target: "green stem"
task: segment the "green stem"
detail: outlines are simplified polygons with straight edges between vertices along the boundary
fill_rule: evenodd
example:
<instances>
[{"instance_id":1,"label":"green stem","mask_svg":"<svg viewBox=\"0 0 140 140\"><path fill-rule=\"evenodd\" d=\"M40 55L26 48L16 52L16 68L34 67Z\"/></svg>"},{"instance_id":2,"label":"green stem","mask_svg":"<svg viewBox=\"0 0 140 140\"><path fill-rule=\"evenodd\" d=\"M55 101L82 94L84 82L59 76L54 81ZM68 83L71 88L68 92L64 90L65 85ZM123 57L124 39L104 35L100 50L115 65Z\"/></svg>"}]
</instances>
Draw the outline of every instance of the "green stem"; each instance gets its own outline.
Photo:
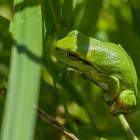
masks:
<instances>
[{"instance_id":1,"label":"green stem","mask_svg":"<svg viewBox=\"0 0 140 140\"><path fill-rule=\"evenodd\" d=\"M139 140L132 130L130 126L125 118L123 114L120 114L118 117L127 135L131 140Z\"/></svg>"}]
</instances>

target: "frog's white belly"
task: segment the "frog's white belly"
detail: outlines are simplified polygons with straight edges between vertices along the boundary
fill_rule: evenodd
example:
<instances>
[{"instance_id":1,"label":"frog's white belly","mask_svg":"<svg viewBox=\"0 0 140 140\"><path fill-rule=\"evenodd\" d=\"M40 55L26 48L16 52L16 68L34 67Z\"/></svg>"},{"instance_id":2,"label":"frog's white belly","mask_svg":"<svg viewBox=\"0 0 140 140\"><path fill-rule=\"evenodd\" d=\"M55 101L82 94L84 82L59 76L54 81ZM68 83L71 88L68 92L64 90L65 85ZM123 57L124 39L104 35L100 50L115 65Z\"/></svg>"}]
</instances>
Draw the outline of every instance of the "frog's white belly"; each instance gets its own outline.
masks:
<instances>
[{"instance_id":1,"label":"frog's white belly","mask_svg":"<svg viewBox=\"0 0 140 140\"><path fill-rule=\"evenodd\" d=\"M103 82L97 82L98 84L103 90L108 91L109 89L109 87L107 83Z\"/></svg>"}]
</instances>

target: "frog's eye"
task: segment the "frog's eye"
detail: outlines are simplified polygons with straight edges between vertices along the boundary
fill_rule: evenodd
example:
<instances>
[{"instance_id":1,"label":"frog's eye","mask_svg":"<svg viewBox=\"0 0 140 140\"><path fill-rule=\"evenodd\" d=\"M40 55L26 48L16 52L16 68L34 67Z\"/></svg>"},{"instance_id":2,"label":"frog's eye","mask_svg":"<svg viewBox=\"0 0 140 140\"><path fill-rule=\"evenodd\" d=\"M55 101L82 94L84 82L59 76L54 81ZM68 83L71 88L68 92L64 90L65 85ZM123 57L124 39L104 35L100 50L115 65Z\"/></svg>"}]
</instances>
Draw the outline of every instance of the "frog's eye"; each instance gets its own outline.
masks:
<instances>
[{"instance_id":1,"label":"frog's eye","mask_svg":"<svg viewBox=\"0 0 140 140\"><path fill-rule=\"evenodd\" d=\"M67 57L72 60L74 61L78 59L79 58L77 54L71 51L68 51L67 53Z\"/></svg>"}]
</instances>

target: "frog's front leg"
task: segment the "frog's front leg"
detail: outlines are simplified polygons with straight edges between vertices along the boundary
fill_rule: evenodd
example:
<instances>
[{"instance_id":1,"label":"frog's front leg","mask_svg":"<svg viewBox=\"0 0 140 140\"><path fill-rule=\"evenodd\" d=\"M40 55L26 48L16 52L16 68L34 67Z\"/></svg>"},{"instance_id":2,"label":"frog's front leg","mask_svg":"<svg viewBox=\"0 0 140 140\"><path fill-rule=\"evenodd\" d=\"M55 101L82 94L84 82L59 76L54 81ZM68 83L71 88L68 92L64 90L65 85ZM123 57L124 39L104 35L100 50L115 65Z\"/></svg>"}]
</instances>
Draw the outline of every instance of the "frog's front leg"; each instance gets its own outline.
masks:
<instances>
[{"instance_id":1,"label":"frog's front leg","mask_svg":"<svg viewBox=\"0 0 140 140\"><path fill-rule=\"evenodd\" d=\"M107 80L108 84L108 91L106 91L104 90L102 94L103 98L105 101L106 102L109 104L110 103L112 103L119 94L120 92L120 83L118 78L114 76L110 76L107 78L108 82Z\"/></svg>"},{"instance_id":2,"label":"frog's front leg","mask_svg":"<svg viewBox=\"0 0 140 140\"><path fill-rule=\"evenodd\" d=\"M120 91L120 83L118 78L114 76L112 76L105 74L98 73L95 77L96 77L96 81L97 83L103 90L102 96L104 100L107 104L109 104L113 103L113 102L118 95L119 95Z\"/></svg>"}]
</instances>

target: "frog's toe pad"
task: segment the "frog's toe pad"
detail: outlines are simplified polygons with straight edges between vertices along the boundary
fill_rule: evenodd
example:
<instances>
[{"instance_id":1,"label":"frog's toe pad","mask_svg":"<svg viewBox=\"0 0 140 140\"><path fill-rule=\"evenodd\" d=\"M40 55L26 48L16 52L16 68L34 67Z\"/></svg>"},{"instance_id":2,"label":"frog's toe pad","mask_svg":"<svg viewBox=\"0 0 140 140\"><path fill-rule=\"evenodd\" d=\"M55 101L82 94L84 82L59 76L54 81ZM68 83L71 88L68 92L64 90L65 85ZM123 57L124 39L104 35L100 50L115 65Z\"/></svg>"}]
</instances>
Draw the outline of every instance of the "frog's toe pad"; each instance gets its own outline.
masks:
<instances>
[{"instance_id":1,"label":"frog's toe pad","mask_svg":"<svg viewBox=\"0 0 140 140\"><path fill-rule=\"evenodd\" d=\"M121 92L119 96L119 100L123 105L127 107L136 106L137 103L136 98L135 92L131 90L125 90Z\"/></svg>"}]
</instances>

